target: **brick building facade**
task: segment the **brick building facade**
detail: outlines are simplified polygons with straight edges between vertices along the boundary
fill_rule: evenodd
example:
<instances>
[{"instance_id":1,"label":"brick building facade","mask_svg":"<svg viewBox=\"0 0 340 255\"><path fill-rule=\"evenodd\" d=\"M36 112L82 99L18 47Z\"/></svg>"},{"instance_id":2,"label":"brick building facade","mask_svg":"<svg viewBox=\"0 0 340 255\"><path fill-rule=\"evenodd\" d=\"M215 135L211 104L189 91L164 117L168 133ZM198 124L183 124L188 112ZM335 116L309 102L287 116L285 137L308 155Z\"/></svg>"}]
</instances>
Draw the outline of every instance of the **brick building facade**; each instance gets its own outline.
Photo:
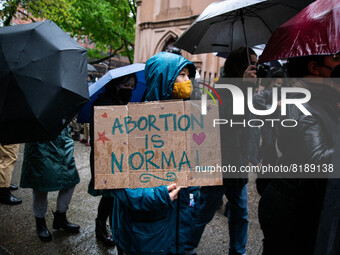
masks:
<instances>
[{"instance_id":1,"label":"brick building facade","mask_svg":"<svg viewBox=\"0 0 340 255\"><path fill-rule=\"evenodd\" d=\"M214 2L214 0L137 0L137 14L136 31L135 44L134 63L146 62L148 58L163 50L168 44L173 44L175 41L195 20L210 3ZM221 67L223 66L225 59L217 57L212 54L202 54L194 55L182 50L182 55L191 61L194 62L201 76L206 82L211 81L214 77L219 76Z\"/></svg>"}]
</instances>

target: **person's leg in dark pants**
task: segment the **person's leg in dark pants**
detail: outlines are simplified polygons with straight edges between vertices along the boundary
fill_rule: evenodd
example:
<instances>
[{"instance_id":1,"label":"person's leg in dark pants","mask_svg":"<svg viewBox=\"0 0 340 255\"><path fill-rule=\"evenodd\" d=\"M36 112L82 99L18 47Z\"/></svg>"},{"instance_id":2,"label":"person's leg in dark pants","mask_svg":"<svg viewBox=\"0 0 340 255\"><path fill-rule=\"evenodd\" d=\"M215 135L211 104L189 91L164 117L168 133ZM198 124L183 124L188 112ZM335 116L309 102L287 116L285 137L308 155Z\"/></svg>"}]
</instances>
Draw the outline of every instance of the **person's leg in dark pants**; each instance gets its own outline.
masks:
<instances>
[{"instance_id":1,"label":"person's leg in dark pants","mask_svg":"<svg viewBox=\"0 0 340 255\"><path fill-rule=\"evenodd\" d=\"M32 199L33 197L32 203L33 209L33 213L35 217L36 223L36 231L38 236L41 241L50 241L52 240L52 236L48 229L46 225L45 217L47 210L48 205L48 201L47 196L48 198L48 192L42 192L37 190L33 190L33 194Z\"/></svg>"},{"instance_id":2,"label":"person's leg in dark pants","mask_svg":"<svg viewBox=\"0 0 340 255\"><path fill-rule=\"evenodd\" d=\"M72 187L68 189L63 189L59 191L57 201L57 210L53 213L54 215L53 228L56 229L63 229L68 232L73 233L78 233L80 228L80 226L72 223L67 220L66 213L69 207L75 187Z\"/></svg>"},{"instance_id":3,"label":"person's leg in dark pants","mask_svg":"<svg viewBox=\"0 0 340 255\"><path fill-rule=\"evenodd\" d=\"M297 254L296 246L296 242L299 238L297 235L299 227L299 221L297 218L296 202L288 197L279 193L273 184L270 184L264 191L259 203L258 215L261 228L264 236L263 243L263 255L270 255L275 254L279 255L290 254Z\"/></svg>"},{"instance_id":4,"label":"person's leg in dark pants","mask_svg":"<svg viewBox=\"0 0 340 255\"><path fill-rule=\"evenodd\" d=\"M110 229L112 225L113 199L114 201L113 197L108 197L102 196L98 208L98 213L96 221L96 237L106 245L109 246L115 246L114 242L112 238L108 233L106 227L106 223L108 218L109 218L110 224Z\"/></svg>"},{"instance_id":5,"label":"person's leg in dark pants","mask_svg":"<svg viewBox=\"0 0 340 255\"><path fill-rule=\"evenodd\" d=\"M230 211L228 219L230 240L229 245L229 254L243 254L246 252L246 248L248 225L248 213L247 184L242 185L235 185L226 186L226 194L228 201L230 205Z\"/></svg>"},{"instance_id":6,"label":"person's leg in dark pants","mask_svg":"<svg viewBox=\"0 0 340 255\"><path fill-rule=\"evenodd\" d=\"M221 200L225 190L225 186L210 186L206 187L201 187L200 192L199 210L194 226L194 232L193 230L194 236L192 241L193 247L191 248L195 248L198 246L206 225L211 221L218 207L220 200Z\"/></svg>"}]
</instances>

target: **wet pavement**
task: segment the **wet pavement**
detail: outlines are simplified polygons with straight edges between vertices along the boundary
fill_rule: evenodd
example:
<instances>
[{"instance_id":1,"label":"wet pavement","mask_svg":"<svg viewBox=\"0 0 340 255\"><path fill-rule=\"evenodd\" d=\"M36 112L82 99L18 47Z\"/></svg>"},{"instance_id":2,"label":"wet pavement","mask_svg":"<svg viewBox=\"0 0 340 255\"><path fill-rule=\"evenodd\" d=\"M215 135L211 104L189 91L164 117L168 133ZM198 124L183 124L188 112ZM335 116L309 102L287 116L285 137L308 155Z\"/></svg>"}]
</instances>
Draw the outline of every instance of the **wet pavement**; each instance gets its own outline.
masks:
<instances>
[{"instance_id":1,"label":"wet pavement","mask_svg":"<svg viewBox=\"0 0 340 255\"><path fill-rule=\"evenodd\" d=\"M108 248L96 242L95 233L95 220L97 213L97 208L99 201L99 197L92 197L87 192L87 186L90 179L89 158L90 148L83 145L75 141L75 150L74 154L81 181L76 187L67 215L70 222L76 223L80 225L81 229L79 234L69 234L61 230L56 231L52 229L53 216L52 212L56 207L56 200L58 192L50 192L48 198L49 198L48 211L46 218L47 225L53 237L53 241L46 243L41 242L38 238L35 231L35 222L32 210L32 189L20 189L17 191L12 191L14 195L22 199L23 203L19 205L12 206L0 204L0 255L24 255L61 254L66 255L77 254L102 255L117 254L116 248ZM217 211L214 218L206 228L197 251L198 255L218 255L227 254L229 238L228 233L228 224L227 219L223 214L223 208ZM257 215L257 208L259 197L256 191L254 182L254 178L250 177L248 189L249 199L249 224L247 250L247 255L254 255L261 254L262 239L263 237L259 225ZM17 162L13 173L12 184L19 184L23 153L23 145L21 145Z\"/></svg>"}]
</instances>

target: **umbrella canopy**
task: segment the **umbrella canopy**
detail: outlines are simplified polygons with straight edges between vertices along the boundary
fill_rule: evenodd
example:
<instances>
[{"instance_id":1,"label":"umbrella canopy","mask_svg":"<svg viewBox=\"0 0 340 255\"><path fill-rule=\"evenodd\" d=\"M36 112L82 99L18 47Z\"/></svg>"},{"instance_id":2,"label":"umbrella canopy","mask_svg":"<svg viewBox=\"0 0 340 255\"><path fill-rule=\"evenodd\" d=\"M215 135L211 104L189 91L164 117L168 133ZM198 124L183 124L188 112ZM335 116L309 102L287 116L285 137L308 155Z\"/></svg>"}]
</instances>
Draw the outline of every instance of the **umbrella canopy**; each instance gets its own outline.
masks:
<instances>
[{"instance_id":1,"label":"umbrella canopy","mask_svg":"<svg viewBox=\"0 0 340 255\"><path fill-rule=\"evenodd\" d=\"M243 46L253 46L266 43L275 29L315 0L243 0L226 0L214 2L209 5L190 27L186 30L180 38L176 41L175 46L185 50L192 54L215 52L229 52Z\"/></svg>"},{"instance_id":2,"label":"umbrella canopy","mask_svg":"<svg viewBox=\"0 0 340 255\"><path fill-rule=\"evenodd\" d=\"M260 56L262 53L265 47L265 44L260 44L262 45L258 45L251 47L253 49L257 56ZM231 52L217 52L213 54L217 55L216 56L220 57L227 58L230 53Z\"/></svg>"},{"instance_id":3,"label":"umbrella canopy","mask_svg":"<svg viewBox=\"0 0 340 255\"><path fill-rule=\"evenodd\" d=\"M53 140L58 136L68 122L88 100L87 73L87 51L79 45L68 35L64 32L52 21L34 23L0 28L0 142L3 144Z\"/></svg>"},{"instance_id":4,"label":"umbrella canopy","mask_svg":"<svg viewBox=\"0 0 340 255\"><path fill-rule=\"evenodd\" d=\"M130 102L140 102L143 96L146 89L145 80L145 74L144 72L145 64L140 63L137 63L125 66L111 70L108 72L95 83L89 86L90 101L86 104L84 106L81 110L78 115L78 123L89 123L90 119L91 109L92 105L97 98L99 94L103 93L105 91L105 87L111 80L116 79L120 77L135 73L137 78L136 88L133 90L132 95Z\"/></svg>"},{"instance_id":5,"label":"umbrella canopy","mask_svg":"<svg viewBox=\"0 0 340 255\"><path fill-rule=\"evenodd\" d=\"M318 0L305 8L301 12L281 26L274 32L263 52L258 62L265 62L280 59L312 55L335 54L340 51L340 0Z\"/></svg>"},{"instance_id":6,"label":"umbrella canopy","mask_svg":"<svg viewBox=\"0 0 340 255\"><path fill-rule=\"evenodd\" d=\"M97 72L97 70L93 65L89 64L87 64L88 73L89 72Z\"/></svg>"}]
</instances>

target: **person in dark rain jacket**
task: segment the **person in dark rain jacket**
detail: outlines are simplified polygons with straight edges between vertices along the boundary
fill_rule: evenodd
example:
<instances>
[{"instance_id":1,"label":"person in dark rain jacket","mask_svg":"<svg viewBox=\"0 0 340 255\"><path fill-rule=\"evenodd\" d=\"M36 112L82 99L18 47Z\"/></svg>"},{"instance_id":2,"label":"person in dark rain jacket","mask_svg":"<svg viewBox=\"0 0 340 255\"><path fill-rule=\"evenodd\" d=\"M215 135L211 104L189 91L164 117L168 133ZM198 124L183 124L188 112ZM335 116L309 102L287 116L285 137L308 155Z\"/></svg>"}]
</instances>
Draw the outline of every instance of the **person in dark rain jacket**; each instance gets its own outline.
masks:
<instances>
[{"instance_id":1,"label":"person in dark rain jacket","mask_svg":"<svg viewBox=\"0 0 340 255\"><path fill-rule=\"evenodd\" d=\"M52 236L46 225L45 216L47 212L48 200L48 192L53 191L59 191L57 202L57 209L54 213L53 229L57 229L61 228L68 232L74 233L78 233L80 228L78 225L70 223L65 216L72 197L75 186L79 183L80 179L75 163L73 154L74 148L74 143L70 135L70 128L66 127L54 141L26 143L24 152L24 156L20 184L21 188L29 188L33 189L33 211L36 221L36 229L38 237L42 241L48 241L52 240Z\"/></svg>"},{"instance_id":2,"label":"person in dark rain jacket","mask_svg":"<svg viewBox=\"0 0 340 255\"><path fill-rule=\"evenodd\" d=\"M304 106L312 115L305 115L294 105L288 105L286 118L296 120L297 126L289 128L280 127L278 144L283 156L278 163L287 166L295 164L296 167L302 166L307 169L313 165L322 167L329 170L333 167L334 148L339 125L340 113L339 103L340 99L339 85L335 86L329 78L340 76L333 76L335 68L340 66L340 55L310 56L290 59L288 65L288 71L291 77L297 77L289 83L294 87L301 87L309 90L312 98ZM314 254L314 248L316 241L318 228L327 179L307 178L289 178L285 179L273 179L265 189L259 203L259 221L264 235L263 246L263 254ZM292 97L298 98L298 94Z\"/></svg>"}]
</instances>

